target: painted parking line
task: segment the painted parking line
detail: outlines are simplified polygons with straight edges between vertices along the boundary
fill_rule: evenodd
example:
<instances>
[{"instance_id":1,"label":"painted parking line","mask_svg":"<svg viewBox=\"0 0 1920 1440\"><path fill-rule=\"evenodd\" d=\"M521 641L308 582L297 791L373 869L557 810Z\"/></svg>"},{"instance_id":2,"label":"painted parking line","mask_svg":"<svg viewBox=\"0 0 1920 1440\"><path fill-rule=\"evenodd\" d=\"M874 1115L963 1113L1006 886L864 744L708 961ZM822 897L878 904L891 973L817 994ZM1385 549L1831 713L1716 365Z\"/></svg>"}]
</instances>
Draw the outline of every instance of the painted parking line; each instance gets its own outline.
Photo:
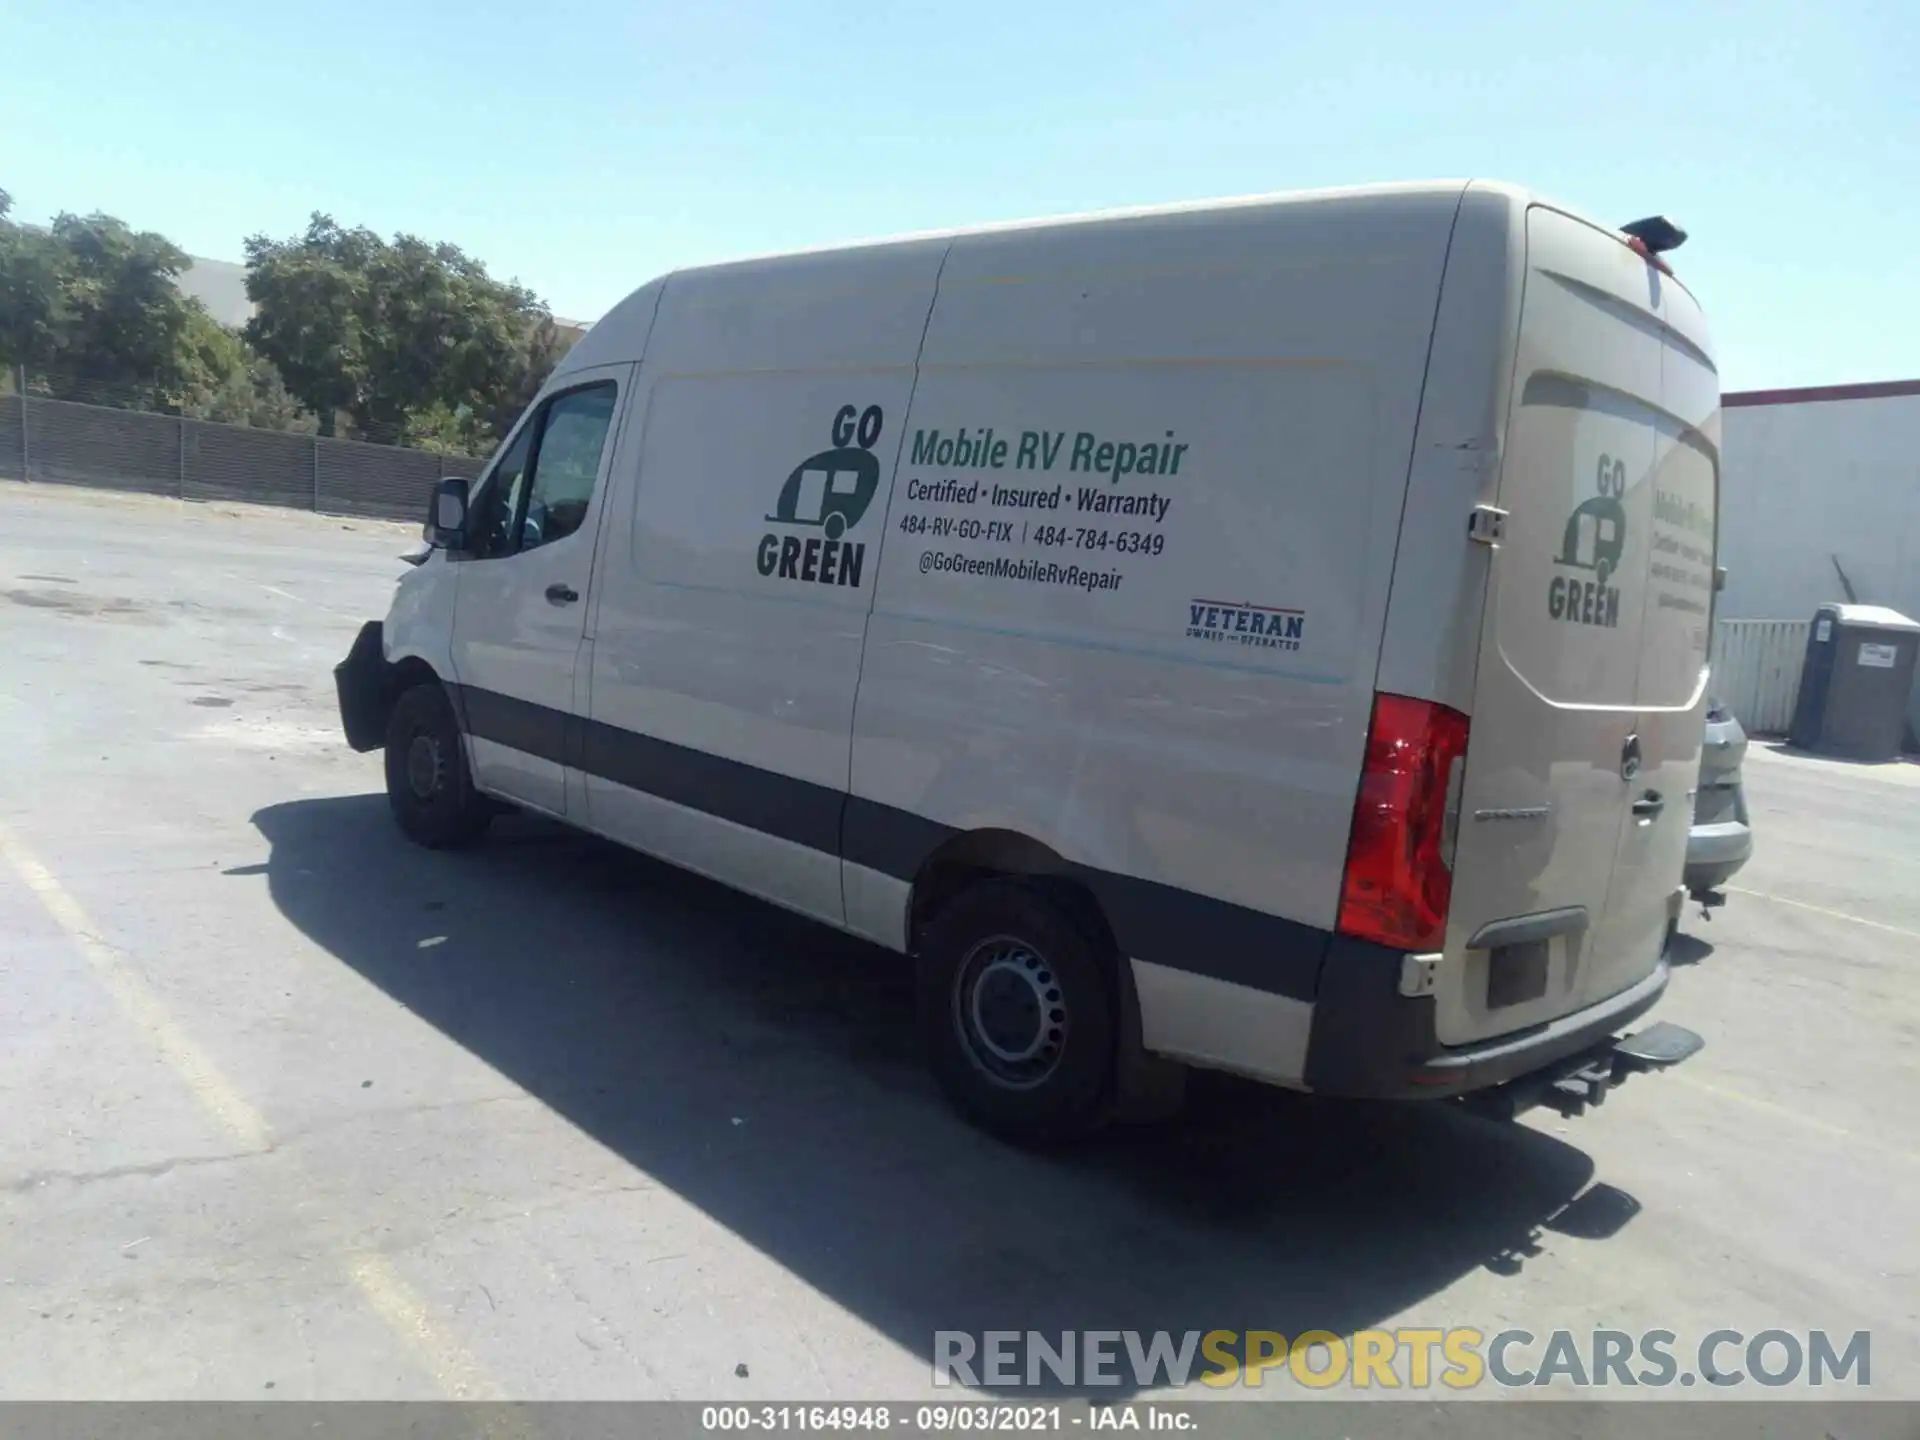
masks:
<instances>
[{"instance_id":1,"label":"painted parking line","mask_svg":"<svg viewBox=\"0 0 1920 1440\"><path fill-rule=\"evenodd\" d=\"M259 584L258 588L270 594L300 606L318 610L328 614L350 619L360 618L353 612L345 611L316 600L308 599L272 585Z\"/></svg>"},{"instance_id":2,"label":"painted parking line","mask_svg":"<svg viewBox=\"0 0 1920 1440\"><path fill-rule=\"evenodd\" d=\"M0 856L78 950L123 1015L148 1037L158 1054L217 1125L251 1156L276 1150L267 1121L183 1029L137 971L109 944L80 903L14 831L0 822ZM383 1255L371 1252L341 1257L347 1277L378 1317L402 1342L447 1397L466 1400L502 1400L506 1394L470 1354L435 1324L428 1305ZM301 1184L302 1192L314 1193L315 1185Z\"/></svg>"},{"instance_id":3,"label":"painted parking line","mask_svg":"<svg viewBox=\"0 0 1920 1440\"><path fill-rule=\"evenodd\" d=\"M452 1342L435 1324L425 1301L398 1273L383 1254L365 1253L353 1258L348 1270L356 1287L389 1328L402 1338L434 1379L437 1386L449 1397L472 1401L505 1399L505 1393L465 1349Z\"/></svg>"},{"instance_id":4,"label":"painted parking line","mask_svg":"<svg viewBox=\"0 0 1920 1440\"><path fill-rule=\"evenodd\" d=\"M0 825L0 855L85 959L124 1016L146 1034L166 1065L180 1078L205 1111L247 1153L270 1149L269 1131L263 1116L246 1100L176 1022L145 981L105 940L77 901L7 827Z\"/></svg>"},{"instance_id":5,"label":"painted parking line","mask_svg":"<svg viewBox=\"0 0 1920 1440\"><path fill-rule=\"evenodd\" d=\"M1878 922L1844 912L1773 894L1729 885L1724 888L1731 893L1736 893L1808 911L1862 926L1920 941L1920 932Z\"/></svg>"},{"instance_id":6,"label":"painted parking line","mask_svg":"<svg viewBox=\"0 0 1920 1440\"><path fill-rule=\"evenodd\" d=\"M1732 1101L1845 1143L1864 1147L1915 1166L1920 1166L1920 1154L1792 1108L1689 1074L1685 1069L1675 1069L1669 1074L1671 1080L1723 1100Z\"/></svg>"}]
</instances>

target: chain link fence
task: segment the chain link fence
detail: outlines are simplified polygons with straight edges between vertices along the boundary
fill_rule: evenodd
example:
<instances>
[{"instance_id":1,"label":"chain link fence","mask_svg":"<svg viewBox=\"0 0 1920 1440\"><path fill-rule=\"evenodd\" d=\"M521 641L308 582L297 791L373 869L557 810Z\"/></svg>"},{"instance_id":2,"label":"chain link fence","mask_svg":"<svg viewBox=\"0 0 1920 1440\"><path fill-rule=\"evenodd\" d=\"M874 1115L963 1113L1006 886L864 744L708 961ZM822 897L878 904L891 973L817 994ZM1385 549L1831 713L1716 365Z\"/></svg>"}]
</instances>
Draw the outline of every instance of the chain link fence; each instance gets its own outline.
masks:
<instances>
[{"instance_id":1,"label":"chain link fence","mask_svg":"<svg viewBox=\"0 0 1920 1440\"><path fill-rule=\"evenodd\" d=\"M366 518L413 520L425 517L435 481L449 475L475 476L484 462L477 458L194 419L20 393L0 394L0 478L162 495L179 498L270 504Z\"/></svg>"}]
</instances>

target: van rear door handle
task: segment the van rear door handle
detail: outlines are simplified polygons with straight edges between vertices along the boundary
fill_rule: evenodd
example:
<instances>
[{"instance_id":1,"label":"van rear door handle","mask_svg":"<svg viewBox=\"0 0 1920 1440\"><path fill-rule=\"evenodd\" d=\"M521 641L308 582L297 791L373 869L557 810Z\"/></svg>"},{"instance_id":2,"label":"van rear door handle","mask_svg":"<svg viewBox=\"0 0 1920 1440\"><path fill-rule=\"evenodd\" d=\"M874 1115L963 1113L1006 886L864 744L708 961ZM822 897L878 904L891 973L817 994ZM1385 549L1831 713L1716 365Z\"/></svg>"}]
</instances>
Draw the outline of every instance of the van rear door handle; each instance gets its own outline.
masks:
<instances>
[{"instance_id":1,"label":"van rear door handle","mask_svg":"<svg viewBox=\"0 0 1920 1440\"><path fill-rule=\"evenodd\" d=\"M1664 800L1658 792L1648 791L1640 798L1634 801L1632 807L1632 814L1637 818L1652 819L1658 816L1664 808Z\"/></svg>"},{"instance_id":2,"label":"van rear door handle","mask_svg":"<svg viewBox=\"0 0 1920 1440\"><path fill-rule=\"evenodd\" d=\"M567 604L575 602L579 599L578 593L568 585L563 582L556 582L546 588L545 595L548 600L556 604Z\"/></svg>"}]
</instances>

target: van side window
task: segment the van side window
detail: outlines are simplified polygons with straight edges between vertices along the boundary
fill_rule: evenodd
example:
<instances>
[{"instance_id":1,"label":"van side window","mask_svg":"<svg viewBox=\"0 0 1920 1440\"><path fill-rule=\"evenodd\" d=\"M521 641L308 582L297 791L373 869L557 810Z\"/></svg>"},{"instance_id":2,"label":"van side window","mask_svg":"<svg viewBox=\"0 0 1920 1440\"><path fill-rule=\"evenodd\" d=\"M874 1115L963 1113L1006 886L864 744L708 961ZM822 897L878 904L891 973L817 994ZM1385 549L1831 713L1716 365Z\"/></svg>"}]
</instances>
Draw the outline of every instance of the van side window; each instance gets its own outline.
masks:
<instances>
[{"instance_id":1,"label":"van side window","mask_svg":"<svg viewBox=\"0 0 1920 1440\"><path fill-rule=\"evenodd\" d=\"M477 558L501 558L556 541L579 530L590 505L614 411L617 389L612 381L594 383L553 397L526 423L494 469L476 502L481 540Z\"/></svg>"},{"instance_id":2,"label":"van side window","mask_svg":"<svg viewBox=\"0 0 1920 1440\"><path fill-rule=\"evenodd\" d=\"M559 395L550 402L543 423L520 548L531 549L572 535L583 523L592 498L614 412L616 386L608 380Z\"/></svg>"},{"instance_id":3,"label":"van side window","mask_svg":"<svg viewBox=\"0 0 1920 1440\"><path fill-rule=\"evenodd\" d=\"M479 537L478 558L494 558L511 554L517 549L518 523L533 444L539 423L538 417L525 425L486 481L476 504L478 523L475 530Z\"/></svg>"}]
</instances>

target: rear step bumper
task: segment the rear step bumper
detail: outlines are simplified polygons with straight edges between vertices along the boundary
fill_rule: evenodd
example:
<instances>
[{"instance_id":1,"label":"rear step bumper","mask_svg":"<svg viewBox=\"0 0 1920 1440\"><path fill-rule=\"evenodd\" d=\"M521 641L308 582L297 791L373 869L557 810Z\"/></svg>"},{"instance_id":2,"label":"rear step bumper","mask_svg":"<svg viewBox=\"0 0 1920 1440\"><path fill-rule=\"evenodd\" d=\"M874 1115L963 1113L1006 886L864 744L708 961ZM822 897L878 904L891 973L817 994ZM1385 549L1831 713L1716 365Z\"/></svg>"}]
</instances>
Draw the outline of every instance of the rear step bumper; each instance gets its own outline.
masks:
<instances>
[{"instance_id":1,"label":"rear step bumper","mask_svg":"<svg viewBox=\"0 0 1920 1440\"><path fill-rule=\"evenodd\" d=\"M1463 1096L1461 1102L1475 1112L1499 1119L1510 1119L1541 1105L1570 1118L1602 1103L1608 1092L1634 1074L1666 1069L1700 1051L1704 1043L1696 1033L1668 1022L1658 1022L1627 1037L1606 1039L1584 1051L1516 1079Z\"/></svg>"},{"instance_id":2,"label":"rear step bumper","mask_svg":"<svg viewBox=\"0 0 1920 1440\"><path fill-rule=\"evenodd\" d=\"M1372 945L1336 936L1323 969L1313 1015L1304 1080L1313 1092L1359 1098L1443 1099L1516 1086L1495 1107L1538 1093L1570 1100L1579 1088L1601 1093L1636 1068L1658 1068L1678 1062L1700 1047L1697 1036L1682 1046L1678 1027L1664 1025L1622 1041L1619 1033L1654 1006L1667 988L1671 970L1664 954L1647 976L1626 990L1572 1015L1476 1045L1449 1049L1438 1042L1432 996L1407 997L1398 993L1402 955ZM1643 1057L1621 1062L1622 1046L1679 1046L1672 1058L1657 1062ZM1608 1087L1590 1085L1603 1060L1607 1063ZM1583 1074L1589 1078L1562 1090L1554 1087Z\"/></svg>"}]
</instances>

